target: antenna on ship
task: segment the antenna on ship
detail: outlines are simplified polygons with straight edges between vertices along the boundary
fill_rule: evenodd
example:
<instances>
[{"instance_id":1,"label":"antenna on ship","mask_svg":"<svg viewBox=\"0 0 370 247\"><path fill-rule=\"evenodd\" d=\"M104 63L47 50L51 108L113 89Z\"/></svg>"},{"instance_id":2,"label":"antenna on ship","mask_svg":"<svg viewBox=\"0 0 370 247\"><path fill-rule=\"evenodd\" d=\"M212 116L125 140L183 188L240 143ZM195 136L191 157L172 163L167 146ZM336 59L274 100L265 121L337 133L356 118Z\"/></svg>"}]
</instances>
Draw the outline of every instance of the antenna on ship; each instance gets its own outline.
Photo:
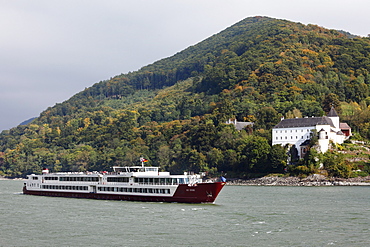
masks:
<instances>
[{"instance_id":1,"label":"antenna on ship","mask_svg":"<svg viewBox=\"0 0 370 247\"><path fill-rule=\"evenodd\" d=\"M148 160L142 157L141 156L140 161L143 168L144 166L144 162L147 162Z\"/></svg>"}]
</instances>

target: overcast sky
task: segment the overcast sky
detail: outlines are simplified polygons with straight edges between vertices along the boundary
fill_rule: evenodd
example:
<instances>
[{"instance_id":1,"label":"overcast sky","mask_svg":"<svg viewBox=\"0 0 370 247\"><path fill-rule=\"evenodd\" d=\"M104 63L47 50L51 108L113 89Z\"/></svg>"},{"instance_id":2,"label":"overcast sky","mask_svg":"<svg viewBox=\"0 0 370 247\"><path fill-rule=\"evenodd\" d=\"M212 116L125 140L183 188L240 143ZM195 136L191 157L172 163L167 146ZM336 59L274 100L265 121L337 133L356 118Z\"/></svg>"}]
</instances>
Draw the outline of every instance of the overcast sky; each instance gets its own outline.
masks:
<instances>
[{"instance_id":1,"label":"overcast sky","mask_svg":"<svg viewBox=\"0 0 370 247\"><path fill-rule=\"evenodd\" d=\"M14 127L23 121L37 116L48 107L64 101L85 88L119 74L137 70L146 65L171 55L197 43L247 17L256 16L266 16L309 24L316 24L327 28L343 30L366 37L370 32L370 0L309 0L305 1L291 0L127 0L0 0L0 131Z\"/></svg>"}]
</instances>

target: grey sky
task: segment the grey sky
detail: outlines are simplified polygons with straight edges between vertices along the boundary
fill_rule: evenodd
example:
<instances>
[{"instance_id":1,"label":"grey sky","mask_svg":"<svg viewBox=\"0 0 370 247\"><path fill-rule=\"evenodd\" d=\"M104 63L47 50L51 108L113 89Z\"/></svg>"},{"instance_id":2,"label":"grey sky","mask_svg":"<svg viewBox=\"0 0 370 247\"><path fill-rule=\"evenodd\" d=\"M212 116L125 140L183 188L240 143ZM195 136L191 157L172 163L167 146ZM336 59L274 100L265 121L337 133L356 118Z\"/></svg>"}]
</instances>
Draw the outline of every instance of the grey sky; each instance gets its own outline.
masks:
<instances>
[{"instance_id":1,"label":"grey sky","mask_svg":"<svg viewBox=\"0 0 370 247\"><path fill-rule=\"evenodd\" d=\"M85 88L119 74L137 70L143 66L173 54L193 45L247 17L260 15L289 20L306 24L312 23L328 28L344 30L358 35L367 36L370 32L370 16L368 12L370 5L369 0L354 0L350 1L334 0L312 0L306 1L288 0L167 0L16 0L0 0L0 131L14 127L24 120L37 116L48 107L64 101Z\"/></svg>"}]
</instances>

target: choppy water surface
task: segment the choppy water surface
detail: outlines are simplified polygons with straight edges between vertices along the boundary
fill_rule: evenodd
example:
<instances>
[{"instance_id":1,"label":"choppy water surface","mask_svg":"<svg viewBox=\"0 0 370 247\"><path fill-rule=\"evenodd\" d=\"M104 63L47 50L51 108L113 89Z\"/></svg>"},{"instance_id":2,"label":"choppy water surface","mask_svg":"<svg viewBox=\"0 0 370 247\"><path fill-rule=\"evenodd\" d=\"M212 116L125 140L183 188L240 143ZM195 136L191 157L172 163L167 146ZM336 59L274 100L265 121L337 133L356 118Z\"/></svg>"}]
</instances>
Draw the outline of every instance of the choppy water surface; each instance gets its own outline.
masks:
<instances>
[{"instance_id":1,"label":"choppy water surface","mask_svg":"<svg viewBox=\"0 0 370 247\"><path fill-rule=\"evenodd\" d=\"M226 186L220 194L215 204L150 203L61 198L22 195L21 191L23 182L2 180L0 184L0 246L370 246L370 187L270 187Z\"/></svg>"}]
</instances>

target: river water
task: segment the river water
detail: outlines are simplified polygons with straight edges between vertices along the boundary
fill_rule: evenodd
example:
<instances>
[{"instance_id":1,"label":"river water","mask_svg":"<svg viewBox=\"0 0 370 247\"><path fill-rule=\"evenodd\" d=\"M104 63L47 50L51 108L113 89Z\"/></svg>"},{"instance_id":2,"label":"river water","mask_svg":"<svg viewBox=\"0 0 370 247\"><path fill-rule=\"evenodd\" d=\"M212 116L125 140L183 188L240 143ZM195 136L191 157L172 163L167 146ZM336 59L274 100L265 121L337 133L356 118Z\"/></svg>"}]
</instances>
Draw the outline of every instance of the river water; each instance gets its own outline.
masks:
<instances>
[{"instance_id":1,"label":"river water","mask_svg":"<svg viewBox=\"0 0 370 247\"><path fill-rule=\"evenodd\" d=\"M0 180L0 246L352 246L370 246L370 187L269 187L247 186L225 186L214 204L147 203L46 197L23 195L21 192L23 181Z\"/></svg>"}]
</instances>

